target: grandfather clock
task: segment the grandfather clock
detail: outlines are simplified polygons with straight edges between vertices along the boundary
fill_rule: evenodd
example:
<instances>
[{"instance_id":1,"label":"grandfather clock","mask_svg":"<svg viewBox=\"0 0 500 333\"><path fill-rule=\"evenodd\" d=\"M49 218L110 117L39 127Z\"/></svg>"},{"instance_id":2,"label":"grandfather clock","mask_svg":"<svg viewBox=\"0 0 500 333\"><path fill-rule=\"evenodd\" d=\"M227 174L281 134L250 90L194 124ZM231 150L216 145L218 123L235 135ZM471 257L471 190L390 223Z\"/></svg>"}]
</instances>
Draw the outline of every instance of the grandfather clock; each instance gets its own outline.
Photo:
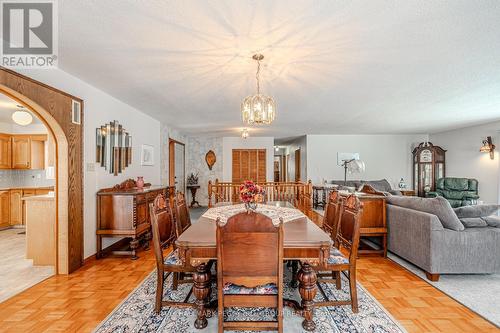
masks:
<instances>
[{"instance_id":1,"label":"grandfather clock","mask_svg":"<svg viewBox=\"0 0 500 333\"><path fill-rule=\"evenodd\" d=\"M445 177L445 156L446 150L445 150L438 146L434 146L431 142L421 142L413 151L413 179L414 189L418 196L425 197L427 192L436 190L437 179Z\"/></svg>"}]
</instances>

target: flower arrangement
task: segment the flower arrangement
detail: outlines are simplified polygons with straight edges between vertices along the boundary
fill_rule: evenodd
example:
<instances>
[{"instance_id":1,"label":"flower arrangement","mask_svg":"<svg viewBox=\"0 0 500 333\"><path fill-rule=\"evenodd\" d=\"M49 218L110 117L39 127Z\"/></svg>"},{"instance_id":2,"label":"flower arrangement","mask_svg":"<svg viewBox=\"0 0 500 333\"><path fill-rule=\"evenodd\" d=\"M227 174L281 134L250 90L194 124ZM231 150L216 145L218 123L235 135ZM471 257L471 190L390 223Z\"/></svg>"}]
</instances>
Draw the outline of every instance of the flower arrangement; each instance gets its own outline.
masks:
<instances>
[{"instance_id":1,"label":"flower arrangement","mask_svg":"<svg viewBox=\"0 0 500 333\"><path fill-rule=\"evenodd\" d=\"M191 173L187 178L187 184L190 185L197 185L199 177L197 172L196 175L193 173Z\"/></svg>"},{"instance_id":2,"label":"flower arrangement","mask_svg":"<svg viewBox=\"0 0 500 333\"><path fill-rule=\"evenodd\" d=\"M265 192L263 188L251 181L245 181L240 187L240 198L247 208L247 209L251 209L255 210L258 202L263 202Z\"/></svg>"}]
</instances>

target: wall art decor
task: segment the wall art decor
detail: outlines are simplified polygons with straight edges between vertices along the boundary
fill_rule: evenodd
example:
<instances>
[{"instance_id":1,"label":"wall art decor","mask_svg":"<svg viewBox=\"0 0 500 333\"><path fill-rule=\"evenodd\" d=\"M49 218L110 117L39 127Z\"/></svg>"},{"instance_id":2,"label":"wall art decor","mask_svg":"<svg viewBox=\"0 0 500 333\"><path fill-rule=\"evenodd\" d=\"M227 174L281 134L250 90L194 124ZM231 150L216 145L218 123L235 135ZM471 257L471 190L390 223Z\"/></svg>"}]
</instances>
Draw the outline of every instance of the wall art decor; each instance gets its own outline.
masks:
<instances>
[{"instance_id":1,"label":"wall art decor","mask_svg":"<svg viewBox=\"0 0 500 333\"><path fill-rule=\"evenodd\" d=\"M132 138L126 130L115 120L96 129L96 163L98 163L112 174L116 176L132 163Z\"/></svg>"},{"instance_id":2,"label":"wall art decor","mask_svg":"<svg viewBox=\"0 0 500 333\"><path fill-rule=\"evenodd\" d=\"M209 168L209 170L212 170L212 168L216 161L216 157L215 153L211 150L209 150L206 155L205 158L205 160Z\"/></svg>"},{"instance_id":3,"label":"wall art decor","mask_svg":"<svg viewBox=\"0 0 500 333\"><path fill-rule=\"evenodd\" d=\"M153 166L154 164L154 147L150 145L144 144L141 147L141 165L146 166Z\"/></svg>"}]
</instances>

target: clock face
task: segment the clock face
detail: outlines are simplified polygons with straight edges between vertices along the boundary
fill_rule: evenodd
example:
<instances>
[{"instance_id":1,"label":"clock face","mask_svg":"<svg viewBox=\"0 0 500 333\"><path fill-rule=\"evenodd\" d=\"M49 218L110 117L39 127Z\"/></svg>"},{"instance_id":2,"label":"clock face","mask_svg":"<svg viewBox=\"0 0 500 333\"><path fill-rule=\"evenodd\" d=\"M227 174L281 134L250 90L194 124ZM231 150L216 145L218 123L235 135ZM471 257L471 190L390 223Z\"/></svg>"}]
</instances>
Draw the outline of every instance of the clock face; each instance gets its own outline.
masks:
<instances>
[{"instance_id":1,"label":"clock face","mask_svg":"<svg viewBox=\"0 0 500 333\"><path fill-rule=\"evenodd\" d=\"M426 149L421 152L420 158L420 162L432 162L432 152L430 150Z\"/></svg>"}]
</instances>

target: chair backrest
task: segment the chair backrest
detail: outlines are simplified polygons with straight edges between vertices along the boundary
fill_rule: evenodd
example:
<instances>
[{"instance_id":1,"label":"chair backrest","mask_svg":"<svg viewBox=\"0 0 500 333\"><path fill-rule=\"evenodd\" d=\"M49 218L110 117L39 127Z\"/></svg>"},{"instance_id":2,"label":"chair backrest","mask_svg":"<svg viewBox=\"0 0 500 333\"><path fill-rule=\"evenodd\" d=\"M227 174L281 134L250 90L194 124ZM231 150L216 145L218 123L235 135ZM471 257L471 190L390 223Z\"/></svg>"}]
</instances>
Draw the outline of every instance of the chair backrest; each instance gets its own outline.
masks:
<instances>
[{"instance_id":1,"label":"chair backrest","mask_svg":"<svg viewBox=\"0 0 500 333\"><path fill-rule=\"evenodd\" d=\"M163 249L171 244L176 238L175 226L170 205L164 195L160 194L155 198L154 202L150 204L150 215L153 240L154 251L156 259L158 271L163 271Z\"/></svg>"},{"instance_id":2,"label":"chair backrest","mask_svg":"<svg viewBox=\"0 0 500 333\"><path fill-rule=\"evenodd\" d=\"M340 220L342 208L343 200L341 200L338 190L334 189L330 192L328 200L325 206L323 224L325 231L329 233L331 237L334 242L334 246L337 247L338 245L338 233L340 225Z\"/></svg>"},{"instance_id":3,"label":"chair backrest","mask_svg":"<svg viewBox=\"0 0 500 333\"><path fill-rule=\"evenodd\" d=\"M283 277L283 227L281 222L277 228L270 219L264 215L252 212L248 213L244 212L231 217L223 227L217 222L217 244L219 287L229 283L251 288L269 283L279 285Z\"/></svg>"},{"instance_id":4,"label":"chair backrest","mask_svg":"<svg viewBox=\"0 0 500 333\"><path fill-rule=\"evenodd\" d=\"M191 226L191 221L188 208L186 202L184 193L179 192L175 195L174 204L175 210L176 232L178 237L186 230Z\"/></svg>"},{"instance_id":5,"label":"chair backrest","mask_svg":"<svg viewBox=\"0 0 500 333\"><path fill-rule=\"evenodd\" d=\"M360 233L360 218L362 210L362 204L356 195L352 194L341 199L343 200L340 224L339 238L341 245L349 251L349 260L351 264L354 264L356 259L359 245Z\"/></svg>"}]
</instances>

